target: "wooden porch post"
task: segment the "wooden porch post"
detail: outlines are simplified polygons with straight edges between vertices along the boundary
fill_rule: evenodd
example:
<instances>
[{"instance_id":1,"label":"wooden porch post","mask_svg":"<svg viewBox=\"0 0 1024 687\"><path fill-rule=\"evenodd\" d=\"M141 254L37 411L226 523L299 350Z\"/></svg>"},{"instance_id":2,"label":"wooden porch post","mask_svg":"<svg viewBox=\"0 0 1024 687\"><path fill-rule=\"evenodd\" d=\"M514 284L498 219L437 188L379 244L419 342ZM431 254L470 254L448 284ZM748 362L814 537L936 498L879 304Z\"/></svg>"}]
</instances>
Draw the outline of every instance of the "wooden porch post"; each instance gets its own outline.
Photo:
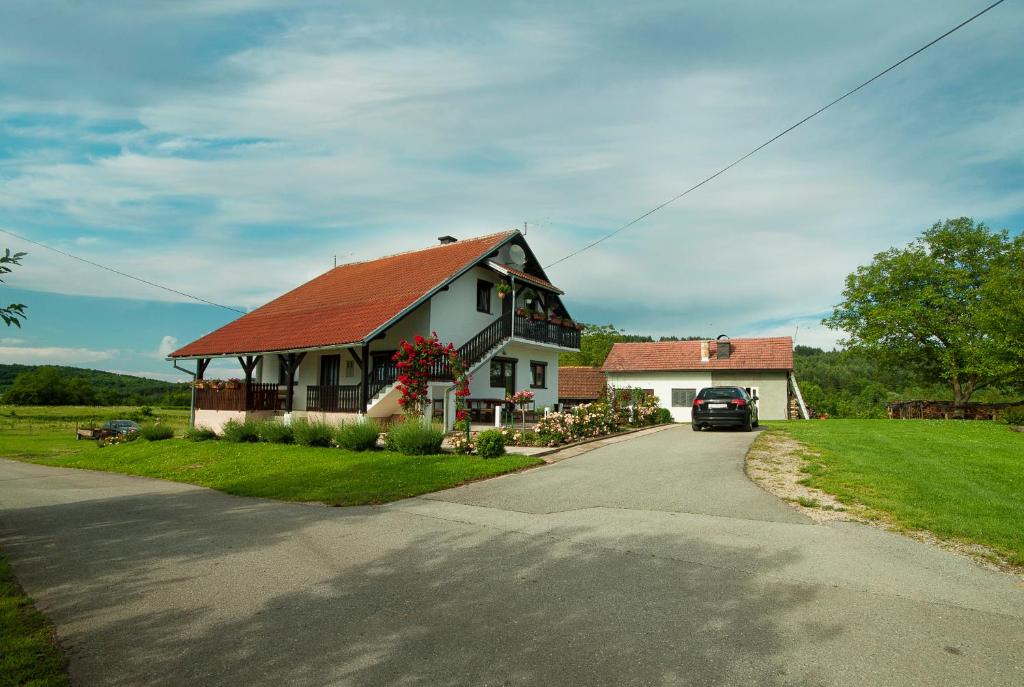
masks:
<instances>
[{"instance_id":1,"label":"wooden porch post","mask_svg":"<svg viewBox=\"0 0 1024 687\"><path fill-rule=\"evenodd\" d=\"M197 361L197 367L196 380L203 380L205 372L211 362L212 358L198 358Z\"/></svg>"},{"instance_id":2,"label":"wooden porch post","mask_svg":"<svg viewBox=\"0 0 1024 687\"><path fill-rule=\"evenodd\" d=\"M362 382L360 386L360 405L361 411L364 415L367 413L369 400L370 362L369 344L363 344L362 349Z\"/></svg>"},{"instance_id":3,"label":"wooden porch post","mask_svg":"<svg viewBox=\"0 0 1024 687\"><path fill-rule=\"evenodd\" d=\"M297 354L293 352L286 356L279 356L285 365L287 374L286 381L287 385L286 394L285 412L291 413L293 409L295 375L297 368L301 363L305 356L305 352Z\"/></svg>"},{"instance_id":4,"label":"wooden porch post","mask_svg":"<svg viewBox=\"0 0 1024 687\"><path fill-rule=\"evenodd\" d=\"M247 385L251 383L254 370L259 358L255 356L246 356L245 358L238 356L237 358L245 374L245 382Z\"/></svg>"}]
</instances>

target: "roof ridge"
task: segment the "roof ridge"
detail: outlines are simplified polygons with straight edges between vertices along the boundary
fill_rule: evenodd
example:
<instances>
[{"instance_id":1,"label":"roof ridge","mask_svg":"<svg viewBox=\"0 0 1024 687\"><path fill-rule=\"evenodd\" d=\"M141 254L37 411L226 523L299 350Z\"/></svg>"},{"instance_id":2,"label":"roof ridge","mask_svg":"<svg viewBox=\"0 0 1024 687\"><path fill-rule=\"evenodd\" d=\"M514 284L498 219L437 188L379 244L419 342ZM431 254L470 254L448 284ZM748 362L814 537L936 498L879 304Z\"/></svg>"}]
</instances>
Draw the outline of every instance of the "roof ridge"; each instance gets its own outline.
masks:
<instances>
[{"instance_id":1,"label":"roof ridge","mask_svg":"<svg viewBox=\"0 0 1024 687\"><path fill-rule=\"evenodd\" d=\"M514 234L520 233L518 229L513 229L462 239L446 244L437 244L420 248L397 252L363 260L345 263L340 264L324 273L324 274L340 268L364 264L401 256L445 248L460 243L464 243L474 241L480 241L493 238L500 236L510 236Z\"/></svg>"}]
</instances>

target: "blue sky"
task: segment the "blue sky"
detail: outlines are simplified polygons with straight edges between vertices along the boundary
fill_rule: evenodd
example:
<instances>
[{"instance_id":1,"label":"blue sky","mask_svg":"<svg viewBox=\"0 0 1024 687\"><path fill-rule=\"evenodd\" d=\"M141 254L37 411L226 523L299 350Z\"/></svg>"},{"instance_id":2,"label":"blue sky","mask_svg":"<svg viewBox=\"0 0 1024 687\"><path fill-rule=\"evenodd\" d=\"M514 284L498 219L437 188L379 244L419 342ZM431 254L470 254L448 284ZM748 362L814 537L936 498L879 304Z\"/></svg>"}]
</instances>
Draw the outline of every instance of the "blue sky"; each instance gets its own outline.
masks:
<instances>
[{"instance_id":1,"label":"blue sky","mask_svg":"<svg viewBox=\"0 0 1024 687\"><path fill-rule=\"evenodd\" d=\"M466 237L530 223L529 242L549 263L656 205L981 8L975 2L722 2L476 3L365 3L199 0L132 4L11 2L0 7L0 227L229 306L252 308L330 267L335 254L348 261L431 244L440 233ZM800 325L799 342L830 346L837 336L817 323L838 299L844 276L882 249L905 242L938 219L966 215L1017 233L1024 223L1024 63L1018 58L1024 6L1007 3L716 181L604 244L551 270L574 316L651 334L790 334ZM201 306L3 236L0 246L30 253L0 292L0 300L28 303L26 327L0 332L0 361L71 364L157 376L174 376L161 354L231 319L231 312Z\"/></svg>"}]
</instances>

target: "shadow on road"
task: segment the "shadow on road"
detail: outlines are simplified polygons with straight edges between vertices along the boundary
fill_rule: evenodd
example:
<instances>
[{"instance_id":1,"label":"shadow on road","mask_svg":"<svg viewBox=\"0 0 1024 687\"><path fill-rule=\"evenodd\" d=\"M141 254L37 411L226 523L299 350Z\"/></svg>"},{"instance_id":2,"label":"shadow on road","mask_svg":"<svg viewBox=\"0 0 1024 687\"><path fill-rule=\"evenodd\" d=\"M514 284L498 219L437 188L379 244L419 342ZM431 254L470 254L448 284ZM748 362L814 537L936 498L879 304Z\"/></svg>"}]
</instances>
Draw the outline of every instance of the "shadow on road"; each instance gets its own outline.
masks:
<instances>
[{"instance_id":1,"label":"shadow on road","mask_svg":"<svg viewBox=\"0 0 1024 687\"><path fill-rule=\"evenodd\" d=\"M767 586L762 578L603 546L599 534L573 529L537 537L369 508L342 510L250 500L201 491L96 500L3 512L4 548L72 649L73 675L87 684L488 684L521 683L541 684L786 683L786 666L777 656L788 642L813 642L840 632L837 625L804 627L798 636L783 637L774 619L816 600L814 588L789 585ZM637 534L637 551L708 547L703 541L660 535L662 542ZM793 553L767 561L751 550L744 552L763 567L784 566ZM566 540L586 536L587 545Z\"/></svg>"}]
</instances>

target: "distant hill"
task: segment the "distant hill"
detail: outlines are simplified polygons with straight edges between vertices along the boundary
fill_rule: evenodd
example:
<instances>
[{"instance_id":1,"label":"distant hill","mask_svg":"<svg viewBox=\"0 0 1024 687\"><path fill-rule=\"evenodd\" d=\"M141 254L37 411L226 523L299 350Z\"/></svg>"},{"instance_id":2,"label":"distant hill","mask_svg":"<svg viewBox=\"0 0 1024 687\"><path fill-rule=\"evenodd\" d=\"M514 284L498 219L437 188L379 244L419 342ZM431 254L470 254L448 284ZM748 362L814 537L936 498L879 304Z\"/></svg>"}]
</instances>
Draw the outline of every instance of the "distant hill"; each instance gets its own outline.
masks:
<instances>
[{"instance_id":1,"label":"distant hill","mask_svg":"<svg viewBox=\"0 0 1024 687\"><path fill-rule=\"evenodd\" d=\"M146 405L175 406L188 405L190 393L188 383L175 383L97 370L66 366L40 366L13 364L0 364L0 397L13 385L15 378L24 373L38 374L41 368L46 367L57 371L61 377L70 380L79 380L78 384L89 389L98 405Z\"/></svg>"}]
</instances>

